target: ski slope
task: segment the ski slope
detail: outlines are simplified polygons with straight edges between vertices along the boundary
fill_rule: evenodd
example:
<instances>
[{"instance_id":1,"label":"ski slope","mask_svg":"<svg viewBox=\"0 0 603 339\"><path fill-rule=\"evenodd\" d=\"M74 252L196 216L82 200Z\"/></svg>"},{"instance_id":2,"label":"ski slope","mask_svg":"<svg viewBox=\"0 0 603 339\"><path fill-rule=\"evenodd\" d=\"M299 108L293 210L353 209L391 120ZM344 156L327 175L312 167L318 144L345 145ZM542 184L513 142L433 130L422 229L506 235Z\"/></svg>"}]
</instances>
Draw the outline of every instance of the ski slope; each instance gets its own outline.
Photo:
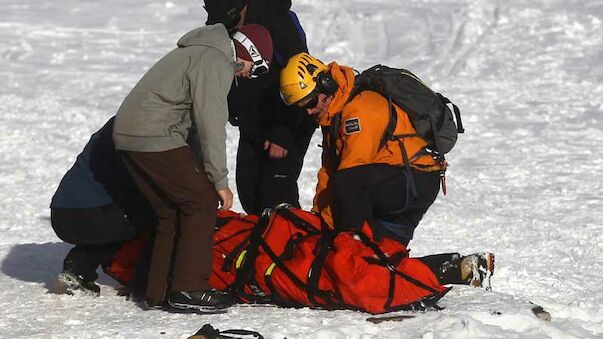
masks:
<instances>
[{"instance_id":1,"label":"ski slope","mask_svg":"<svg viewBox=\"0 0 603 339\"><path fill-rule=\"evenodd\" d=\"M145 311L116 293L117 284L103 275L101 296L97 299L46 294L47 287L55 280L69 246L58 239L50 228L48 203L61 178L90 137L114 113L129 90L157 59L173 48L179 36L206 21L201 0L155 1L0 0L0 215L0 338L187 338L207 322L220 329L241 328L257 330L267 338L603 338L603 66L603 0L344 0L294 0L294 8L305 28L311 52L327 63L333 60L360 70L377 63L408 68L461 107L466 132L449 156L448 196L440 195L418 228L411 246L413 256L453 251L468 253L487 250L497 253L492 292L457 286L440 301L445 310L428 312L400 322L369 323L361 312L238 306L221 315L172 314L160 311ZM318 131L308 153L299 186L303 207L310 208L320 156ZM238 131L229 127L228 151L233 184ZM550 322L539 320L530 311L530 300L542 306L553 315Z\"/></svg>"}]
</instances>

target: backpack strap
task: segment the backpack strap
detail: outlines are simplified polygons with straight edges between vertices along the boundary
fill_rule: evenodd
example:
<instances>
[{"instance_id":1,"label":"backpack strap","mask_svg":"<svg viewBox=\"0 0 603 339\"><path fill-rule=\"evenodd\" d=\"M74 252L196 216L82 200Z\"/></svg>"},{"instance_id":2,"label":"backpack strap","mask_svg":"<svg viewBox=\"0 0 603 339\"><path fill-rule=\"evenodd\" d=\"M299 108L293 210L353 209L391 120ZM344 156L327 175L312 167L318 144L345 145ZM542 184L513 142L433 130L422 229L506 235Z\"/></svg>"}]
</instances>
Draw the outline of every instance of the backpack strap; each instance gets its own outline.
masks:
<instances>
[{"instance_id":1,"label":"backpack strap","mask_svg":"<svg viewBox=\"0 0 603 339\"><path fill-rule=\"evenodd\" d=\"M398 121L397 112L390 96L388 96L388 105L390 113L389 115L390 117L385 131L380 144L380 148L384 146L388 141L393 140L397 140L400 148L404 163L404 166L407 174L408 186L413 197L417 197L418 195L416 186L411 168L410 161L406 150L404 145L402 141L403 138L411 136L417 136L417 134L397 135L399 136L394 137L393 133ZM409 194L406 194L406 205L403 210L404 210L410 206L411 200Z\"/></svg>"},{"instance_id":2,"label":"backpack strap","mask_svg":"<svg viewBox=\"0 0 603 339\"><path fill-rule=\"evenodd\" d=\"M389 112L389 116L388 123L379 144L379 151L386 145L388 141L393 140L393 132L394 132L398 122L398 118L391 96L387 96Z\"/></svg>"},{"instance_id":3,"label":"backpack strap","mask_svg":"<svg viewBox=\"0 0 603 339\"><path fill-rule=\"evenodd\" d=\"M404 163L405 170L407 175L408 185L407 185L410 189L410 193L412 193L412 197L417 197L418 194L411 167L409 158L402 139L398 139L398 143L400 148ZM404 211L410 204L410 199L409 194L406 194L406 205Z\"/></svg>"},{"instance_id":4,"label":"backpack strap","mask_svg":"<svg viewBox=\"0 0 603 339\"><path fill-rule=\"evenodd\" d=\"M329 158L328 159L329 163L328 163L330 175L336 172L339 165L341 161L341 155L337 153L337 148L336 144L338 139L339 134L339 130L341 126L341 112L338 112L333 118L330 126L326 128L328 140L326 140L326 145L323 145L326 149Z\"/></svg>"}]
</instances>

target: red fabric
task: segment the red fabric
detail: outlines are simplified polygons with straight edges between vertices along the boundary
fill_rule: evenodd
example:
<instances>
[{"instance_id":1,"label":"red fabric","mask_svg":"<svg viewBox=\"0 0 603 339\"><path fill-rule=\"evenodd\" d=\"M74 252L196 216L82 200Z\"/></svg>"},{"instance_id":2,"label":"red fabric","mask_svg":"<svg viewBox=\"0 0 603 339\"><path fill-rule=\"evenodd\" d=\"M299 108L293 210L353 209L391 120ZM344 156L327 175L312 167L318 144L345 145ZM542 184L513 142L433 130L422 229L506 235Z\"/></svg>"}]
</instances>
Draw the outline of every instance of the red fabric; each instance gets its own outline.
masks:
<instances>
[{"instance_id":1,"label":"red fabric","mask_svg":"<svg viewBox=\"0 0 603 339\"><path fill-rule=\"evenodd\" d=\"M231 211L218 211L218 222L225 224L218 229L214 235L214 244L212 250L213 263L212 264L212 273L209 282L212 287L220 290L224 290L236 280L236 265L241 251L233 254L233 250L242 242L247 241L259 218L255 215L243 216ZM233 259L231 265L224 267L225 260L231 253Z\"/></svg>"},{"instance_id":2,"label":"red fabric","mask_svg":"<svg viewBox=\"0 0 603 339\"><path fill-rule=\"evenodd\" d=\"M272 215L262 237L267 247L278 257L282 264L274 266L274 261L269 255L267 250L260 246L254 265L255 283L264 294L269 295L275 290L278 295L275 301L291 305L320 306L327 308L346 308L357 309L376 314L391 311L432 296L436 293L445 293L447 288L439 284L438 280L428 267L419 260L408 257L406 248L400 243L386 238L377 244L380 250L391 258L398 254L401 259L398 263L392 263L398 272L414 279L432 289L431 291L412 282L399 275L395 275L393 294L388 304L388 297L392 272L380 262L374 251L352 232L344 232L335 236L332 246L325 258L318 282L318 288L328 299L317 296L311 301L307 290L310 268L317 255L317 245L325 233L310 235L293 221L277 212ZM218 271L224 261L214 252L214 267L212 281L221 282L226 281L231 283L236 278L236 271L228 272ZM307 223L311 230L320 231L322 226L319 217L311 213L295 209L288 210ZM234 247L245 237L241 233L241 238L233 238L233 245L219 244L225 250L219 250L222 256L228 252L228 247ZM370 228L366 223L362 231L370 241L374 242ZM291 240L296 238L296 245L287 252L286 247ZM217 235L224 232L232 233L228 225L217 231ZM224 283L216 283L213 287L224 288ZM232 220L237 229L242 221ZM252 289L246 284L245 292L249 293ZM291 277L286 271L287 269L295 278Z\"/></svg>"},{"instance_id":3,"label":"red fabric","mask_svg":"<svg viewBox=\"0 0 603 339\"><path fill-rule=\"evenodd\" d=\"M104 272L115 279L122 284L126 286L130 285L133 279L142 250L149 238L148 234L143 235L126 243L114 254L111 264L103 268Z\"/></svg>"},{"instance_id":4,"label":"red fabric","mask_svg":"<svg viewBox=\"0 0 603 339\"><path fill-rule=\"evenodd\" d=\"M431 291L418 286L399 275L395 275L394 288L394 294L388 309L386 309L387 296L390 288L391 271L378 263L378 259L373 251L352 233L346 231L335 238L332 253L327 258L325 266L338 289L344 304L350 305L371 313L382 313L402 307L433 295ZM430 269L419 260L410 258L406 255L398 264L393 265L399 272L415 279L441 293L446 291L446 287L440 285L436 277ZM391 239L385 238L378 244L380 250L387 254L390 258L396 255L408 254L405 246ZM369 227L366 223L363 228L363 232L370 235Z\"/></svg>"},{"instance_id":5,"label":"red fabric","mask_svg":"<svg viewBox=\"0 0 603 339\"><path fill-rule=\"evenodd\" d=\"M291 208L287 209L306 223L306 229L278 211L273 213L261 237L266 245L259 247L254 263L254 279L245 283L243 290L245 294L273 297L273 301L292 306L318 306L330 309L343 308L360 310L375 314L389 312L430 297L445 293L448 289L440 284L429 268L419 260L408 257L407 250L402 244L387 238L378 243L374 241L369 225L365 224L361 232L386 255L387 259L399 274L395 275L392 298L388 304L392 271L383 265L375 251L353 232L343 232L334 236L332 244L325 257L318 281L318 289L322 293L310 300L307 288L310 269L318 253L318 245L326 235L319 217L309 212ZM218 212L218 229L215 234L213 249L213 266L210 285L223 291L236 281L237 274L237 260L243 258L241 254L249 249L249 240L259 220L257 216L240 216L235 212ZM112 275L122 282L128 282L127 269L135 256L136 248L141 249L139 241L131 242L131 248L114 258L123 261L110 266L116 269ZM268 247L279 258L280 264L276 266L264 246ZM405 275L419 282L412 282L400 275ZM419 286L421 283L433 290ZM290 271L294 278L287 274L286 270ZM274 297L273 290L279 295Z\"/></svg>"},{"instance_id":6,"label":"red fabric","mask_svg":"<svg viewBox=\"0 0 603 339\"><path fill-rule=\"evenodd\" d=\"M294 305L317 306L328 306L326 300L318 298L317 303L312 303L309 298L306 289L308 281L308 273L316 255L315 250L321 234L321 221L317 215L297 209L289 209L293 214L303 220L310 229L311 233L317 233L317 235L311 235L293 221L282 215L274 213L267 229L264 233L263 238L268 247L281 259L287 270L298 279L292 278L285 273L285 267L278 265L269 270L274 262L267 252L261 247L255 263L256 273L255 279L263 291L271 293L268 280L270 280L279 297L285 301ZM321 273L319 288L324 291L334 293L330 280L323 277ZM287 252L286 246L290 241L298 243Z\"/></svg>"}]
</instances>

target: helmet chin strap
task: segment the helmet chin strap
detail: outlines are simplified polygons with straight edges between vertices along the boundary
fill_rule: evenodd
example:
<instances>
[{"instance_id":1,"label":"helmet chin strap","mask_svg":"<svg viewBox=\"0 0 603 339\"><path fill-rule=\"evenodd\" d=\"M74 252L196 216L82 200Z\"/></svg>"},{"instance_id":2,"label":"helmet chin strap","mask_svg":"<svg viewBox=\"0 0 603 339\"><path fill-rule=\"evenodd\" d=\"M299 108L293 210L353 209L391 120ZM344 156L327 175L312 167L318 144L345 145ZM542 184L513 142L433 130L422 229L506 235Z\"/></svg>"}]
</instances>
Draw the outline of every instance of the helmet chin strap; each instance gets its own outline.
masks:
<instances>
[{"instance_id":1,"label":"helmet chin strap","mask_svg":"<svg viewBox=\"0 0 603 339\"><path fill-rule=\"evenodd\" d=\"M238 87L238 80L236 74L238 72L245 66L243 65L242 67L242 63L238 62L237 56L236 53L236 48L233 40L231 38L230 40L230 44L232 52L233 61L232 62L233 68L235 75L234 77L235 87Z\"/></svg>"},{"instance_id":2,"label":"helmet chin strap","mask_svg":"<svg viewBox=\"0 0 603 339\"><path fill-rule=\"evenodd\" d=\"M256 78L260 75L267 73L269 69L268 63L264 60L259 51L259 50L251 40L243 33L238 31L233 34L232 39L236 40L243 46L250 56L252 60L252 64L251 77Z\"/></svg>"},{"instance_id":3,"label":"helmet chin strap","mask_svg":"<svg viewBox=\"0 0 603 339\"><path fill-rule=\"evenodd\" d=\"M231 49L232 50L233 62L237 62L236 48L234 42L234 40L230 39L230 43Z\"/></svg>"}]
</instances>

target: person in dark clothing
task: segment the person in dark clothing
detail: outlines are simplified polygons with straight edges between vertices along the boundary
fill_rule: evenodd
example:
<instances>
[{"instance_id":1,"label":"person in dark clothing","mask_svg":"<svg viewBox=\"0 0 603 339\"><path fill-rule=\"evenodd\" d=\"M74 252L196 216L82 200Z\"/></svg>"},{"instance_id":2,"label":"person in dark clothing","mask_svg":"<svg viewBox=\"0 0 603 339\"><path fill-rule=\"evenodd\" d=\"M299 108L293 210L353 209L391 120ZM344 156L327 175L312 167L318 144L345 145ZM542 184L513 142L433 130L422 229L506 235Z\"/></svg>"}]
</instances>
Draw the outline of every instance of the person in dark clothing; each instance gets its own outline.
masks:
<instances>
[{"instance_id":1,"label":"person in dark clothing","mask_svg":"<svg viewBox=\"0 0 603 339\"><path fill-rule=\"evenodd\" d=\"M223 24L227 30L231 33L243 25L246 16L247 6L247 0L204 0L204 7L208 14L206 24L211 25L219 23Z\"/></svg>"},{"instance_id":2,"label":"person in dark clothing","mask_svg":"<svg viewBox=\"0 0 603 339\"><path fill-rule=\"evenodd\" d=\"M245 212L252 214L260 214L263 210L284 202L300 208L297 182L303 165L303 161L311 138L317 126L315 122L297 107L287 107L280 98L279 89L279 74L291 56L301 52L307 52L305 35L297 17L290 9L292 1L272 0L205 0L205 7L208 13L208 24L213 23L229 16L224 13L234 8L244 8L244 19L246 24L256 23L268 28L273 39L274 49L273 61L268 76L257 80L241 79L236 87L231 88L228 99L231 124L239 128L240 136L237 154L236 177L238 197Z\"/></svg>"},{"instance_id":3,"label":"person in dark clothing","mask_svg":"<svg viewBox=\"0 0 603 339\"><path fill-rule=\"evenodd\" d=\"M151 206L132 181L115 149L112 138L112 133L114 118L111 118L100 130L93 134L83 151L79 154L74 165L64 175L51 201L51 224L56 234L61 240L75 245L65 257L62 270L51 292L71 294L80 292L97 296L101 291L95 281L98 277L96 271L99 266L104 267L110 263L113 255L125 241L132 239L153 228L156 222L155 215Z\"/></svg>"}]
</instances>

